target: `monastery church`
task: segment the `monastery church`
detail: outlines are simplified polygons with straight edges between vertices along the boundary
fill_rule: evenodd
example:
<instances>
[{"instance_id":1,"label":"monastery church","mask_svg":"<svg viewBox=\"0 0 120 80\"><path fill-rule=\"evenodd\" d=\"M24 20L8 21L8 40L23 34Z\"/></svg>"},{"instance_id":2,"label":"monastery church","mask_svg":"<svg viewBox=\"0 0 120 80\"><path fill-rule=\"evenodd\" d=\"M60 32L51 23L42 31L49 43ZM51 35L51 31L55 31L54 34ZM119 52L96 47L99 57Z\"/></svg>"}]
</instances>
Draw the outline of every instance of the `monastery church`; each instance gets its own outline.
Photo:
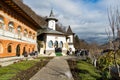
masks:
<instances>
[{"instance_id":1,"label":"monastery church","mask_svg":"<svg viewBox=\"0 0 120 80\"><path fill-rule=\"evenodd\" d=\"M56 30L56 23L58 20L55 16L52 10L51 11L49 17L48 16L45 20L43 17L39 16L34 12L28 6L24 4L22 0L0 0L0 58L4 57L8 57L21 56L26 53L28 56L31 52L36 51L38 51L38 55L47 55L49 56L64 55L62 56L67 55L67 51L70 50L68 51L74 52L75 50L73 43L73 40L74 34L71 29L69 25L64 33Z\"/></svg>"}]
</instances>

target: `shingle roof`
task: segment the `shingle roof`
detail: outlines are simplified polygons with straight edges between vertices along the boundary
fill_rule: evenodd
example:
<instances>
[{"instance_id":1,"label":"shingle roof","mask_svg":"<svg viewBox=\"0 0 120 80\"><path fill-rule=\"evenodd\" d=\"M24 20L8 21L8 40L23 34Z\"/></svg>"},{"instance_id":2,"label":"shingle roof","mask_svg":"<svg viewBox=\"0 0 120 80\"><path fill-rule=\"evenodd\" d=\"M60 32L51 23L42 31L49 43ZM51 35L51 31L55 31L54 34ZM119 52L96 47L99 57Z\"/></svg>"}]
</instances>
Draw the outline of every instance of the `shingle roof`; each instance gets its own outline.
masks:
<instances>
[{"instance_id":1,"label":"shingle roof","mask_svg":"<svg viewBox=\"0 0 120 80\"><path fill-rule=\"evenodd\" d=\"M56 31L48 28L44 28L46 29L38 30L38 35L45 33L48 34L54 34L59 35L57 34L61 35L65 35L66 34L58 31Z\"/></svg>"},{"instance_id":2,"label":"shingle roof","mask_svg":"<svg viewBox=\"0 0 120 80\"><path fill-rule=\"evenodd\" d=\"M22 2L24 1L18 0L11 0L21 9L31 18L38 24L40 25L38 26L42 26L41 27L46 24L46 22L42 17L38 15L29 7Z\"/></svg>"},{"instance_id":3,"label":"shingle roof","mask_svg":"<svg viewBox=\"0 0 120 80\"><path fill-rule=\"evenodd\" d=\"M69 26L66 33L69 34L74 34L72 31L71 27Z\"/></svg>"}]
</instances>

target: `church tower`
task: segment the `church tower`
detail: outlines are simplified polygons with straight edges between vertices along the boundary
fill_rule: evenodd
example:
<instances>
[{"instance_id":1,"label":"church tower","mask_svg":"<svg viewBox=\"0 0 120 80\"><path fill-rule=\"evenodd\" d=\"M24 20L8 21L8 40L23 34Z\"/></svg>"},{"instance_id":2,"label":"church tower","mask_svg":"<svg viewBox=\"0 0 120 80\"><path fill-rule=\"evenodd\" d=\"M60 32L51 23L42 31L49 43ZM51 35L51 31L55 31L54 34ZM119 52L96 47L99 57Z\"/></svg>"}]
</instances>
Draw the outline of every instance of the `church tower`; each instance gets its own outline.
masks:
<instances>
[{"instance_id":1,"label":"church tower","mask_svg":"<svg viewBox=\"0 0 120 80\"><path fill-rule=\"evenodd\" d=\"M52 10L51 11L49 17L48 16L46 20L48 23L48 28L53 29L51 30L56 30L56 26L55 26L57 21L59 20L56 18L55 17Z\"/></svg>"}]
</instances>

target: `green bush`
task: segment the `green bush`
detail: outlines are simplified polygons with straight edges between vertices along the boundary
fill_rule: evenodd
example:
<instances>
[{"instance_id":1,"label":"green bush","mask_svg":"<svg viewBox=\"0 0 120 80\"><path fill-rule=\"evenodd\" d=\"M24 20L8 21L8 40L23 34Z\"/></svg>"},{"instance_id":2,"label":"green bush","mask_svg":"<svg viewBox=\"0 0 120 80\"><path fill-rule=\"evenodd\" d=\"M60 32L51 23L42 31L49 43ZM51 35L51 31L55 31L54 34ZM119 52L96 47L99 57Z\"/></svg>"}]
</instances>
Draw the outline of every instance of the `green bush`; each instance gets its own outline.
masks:
<instances>
[{"instance_id":1,"label":"green bush","mask_svg":"<svg viewBox=\"0 0 120 80\"><path fill-rule=\"evenodd\" d=\"M91 58L87 57L86 60L88 63L92 63L92 62Z\"/></svg>"}]
</instances>

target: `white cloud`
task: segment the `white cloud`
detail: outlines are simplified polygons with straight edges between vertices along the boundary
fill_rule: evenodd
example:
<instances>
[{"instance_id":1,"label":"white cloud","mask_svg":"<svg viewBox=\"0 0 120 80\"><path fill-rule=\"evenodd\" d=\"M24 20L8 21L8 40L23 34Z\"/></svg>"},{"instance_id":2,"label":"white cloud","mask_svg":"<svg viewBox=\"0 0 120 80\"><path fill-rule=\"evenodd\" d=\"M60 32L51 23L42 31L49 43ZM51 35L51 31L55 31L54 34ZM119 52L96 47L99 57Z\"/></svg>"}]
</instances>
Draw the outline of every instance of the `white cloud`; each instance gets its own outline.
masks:
<instances>
[{"instance_id":1,"label":"white cloud","mask_svg":"<svg viewBox=\"0 0 120 80\"><path fill-rule=\"evenodd\" d=\"M69 25L71 25L71 27L75 33L77 33L82 39L82 36L87 35L89 35L85 37L89 37L97 33L97 34L101 34L100 35L99 37L103 37L104 35L99 33L105 33L105 28L108 26L107 11L106 12L108 6L113 5L111 6L115 5L119 6L120 0L98 0L98 2L96 3L90 4L92 3L85 3L81 2L84 0L34 0L36 1L30 0L24 0L24 3L31 7L36 13L42 16L49 16L49 14L52 7L54 11L54 13L61 23L66 26Z\"/></svg>"}]
</instances>

